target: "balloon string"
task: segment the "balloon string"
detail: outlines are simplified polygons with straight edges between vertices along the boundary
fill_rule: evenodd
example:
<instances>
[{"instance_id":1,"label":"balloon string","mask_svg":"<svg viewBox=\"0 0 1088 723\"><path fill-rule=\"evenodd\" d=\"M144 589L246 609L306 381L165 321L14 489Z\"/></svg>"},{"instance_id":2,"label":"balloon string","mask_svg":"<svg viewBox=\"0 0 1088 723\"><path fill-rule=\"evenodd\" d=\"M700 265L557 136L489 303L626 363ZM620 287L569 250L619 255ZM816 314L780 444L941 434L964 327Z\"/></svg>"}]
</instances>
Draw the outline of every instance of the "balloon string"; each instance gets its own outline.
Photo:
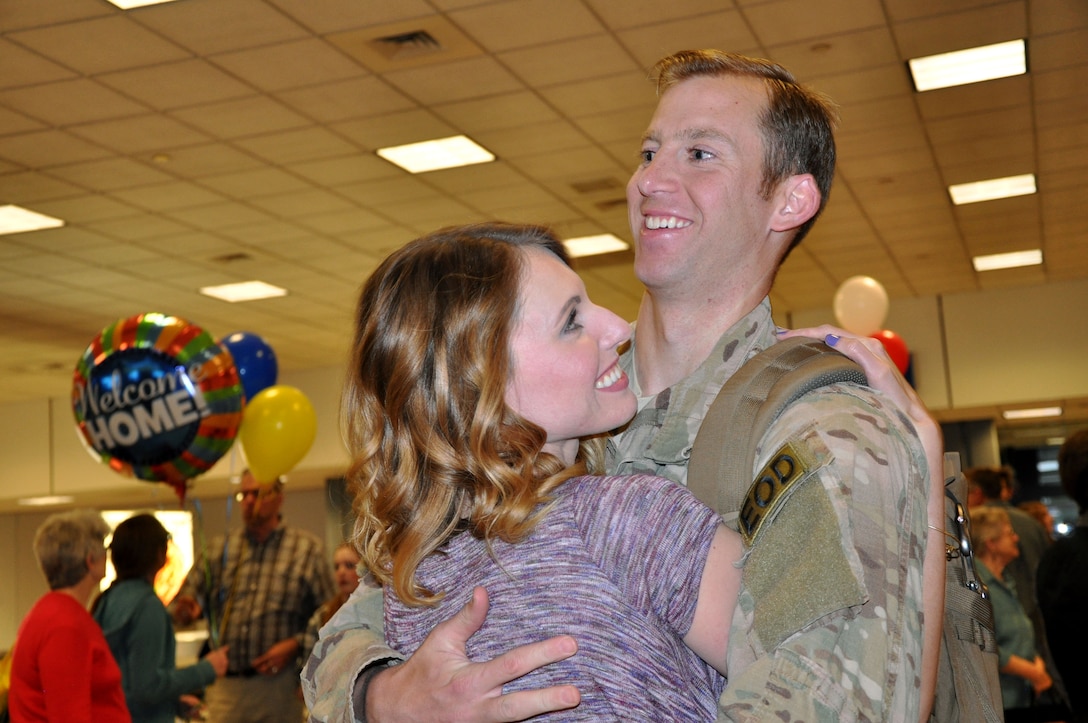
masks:
<instances>
[{"instance_id":1,"label":"balloon string","mask_svg":"<svg viewBox=\"0 0 1088 723\"><path fill-rule=\"evenodd\" d=\"M193 498L192 502L201 555L203 562L205 583L204 588L210 591L212 584L212 575L201 505L199 498ZM217 613L214 605L209 605L208 616L208 626L212 649L216 649L220 646L218 626L216 622Z\"/></svg>"}]
</instances>

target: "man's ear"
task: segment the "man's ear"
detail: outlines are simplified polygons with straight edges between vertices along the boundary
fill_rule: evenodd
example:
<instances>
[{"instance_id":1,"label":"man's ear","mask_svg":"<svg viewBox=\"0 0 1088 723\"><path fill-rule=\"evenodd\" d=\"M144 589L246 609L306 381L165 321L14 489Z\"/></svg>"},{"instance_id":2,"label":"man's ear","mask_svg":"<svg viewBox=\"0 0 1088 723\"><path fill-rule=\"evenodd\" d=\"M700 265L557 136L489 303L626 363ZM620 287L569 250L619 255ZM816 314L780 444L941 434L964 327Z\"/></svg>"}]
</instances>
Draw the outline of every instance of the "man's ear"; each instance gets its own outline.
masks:
<instances>
[{"instance_id":1,"label":"man's ear","mask_svg":"<svg viewBox=\"0 0 1088 723\"><path fill-rule=\"evenodd\" d=\"M792 176L782 183L776 193L778 202L771 227L774 231L783 232L798 228L815 215L820 207L821 195L814 178L811 174L801 174Z\"/></svg>"}]
</instances>

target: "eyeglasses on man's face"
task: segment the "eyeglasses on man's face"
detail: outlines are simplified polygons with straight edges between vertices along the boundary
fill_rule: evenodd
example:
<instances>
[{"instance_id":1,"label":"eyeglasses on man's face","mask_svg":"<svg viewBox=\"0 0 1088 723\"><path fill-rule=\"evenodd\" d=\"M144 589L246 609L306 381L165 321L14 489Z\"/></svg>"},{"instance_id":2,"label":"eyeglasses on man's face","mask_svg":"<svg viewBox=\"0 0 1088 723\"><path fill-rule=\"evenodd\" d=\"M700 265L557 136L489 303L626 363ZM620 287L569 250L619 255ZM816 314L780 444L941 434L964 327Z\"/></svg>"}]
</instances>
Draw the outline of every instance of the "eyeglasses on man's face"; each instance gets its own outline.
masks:
<instances>
[{"instance_id":1,"label":"eyeglasses on man's face","mask_svg":"<svg viewBox=\"0 0 1088 723\"><path fill-rule=\"evenodd\" d=\"M235 493L234 497L237 502L241 502L250 496L258 500L264 492L264 496L270 496L278 493L278 490L273 489L263 490L259 488L258 489L242 490Z\"/></svg>"}]
</instances>

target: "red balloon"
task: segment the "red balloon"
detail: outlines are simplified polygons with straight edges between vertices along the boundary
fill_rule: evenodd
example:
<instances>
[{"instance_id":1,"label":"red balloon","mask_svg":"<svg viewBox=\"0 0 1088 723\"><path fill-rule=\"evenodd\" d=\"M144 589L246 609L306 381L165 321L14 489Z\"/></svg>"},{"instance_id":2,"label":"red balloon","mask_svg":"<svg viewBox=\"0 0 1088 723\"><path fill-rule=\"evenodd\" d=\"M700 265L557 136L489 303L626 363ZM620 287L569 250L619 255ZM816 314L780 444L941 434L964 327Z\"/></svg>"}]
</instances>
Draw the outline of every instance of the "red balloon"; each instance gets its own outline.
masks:
<instances>
[{"instance_id":1,"label":"red balloon","mask_svg":"<svg viewBox=\"0 0 1088 723\"><path fill-rule=\"evenodd\" d=\"M910 361L910 352L904 340L899 335L892 331L884 329L873 333L870 337L879 340L883 346L901 374L906 374Z\"/></svg>"}]
</instances>

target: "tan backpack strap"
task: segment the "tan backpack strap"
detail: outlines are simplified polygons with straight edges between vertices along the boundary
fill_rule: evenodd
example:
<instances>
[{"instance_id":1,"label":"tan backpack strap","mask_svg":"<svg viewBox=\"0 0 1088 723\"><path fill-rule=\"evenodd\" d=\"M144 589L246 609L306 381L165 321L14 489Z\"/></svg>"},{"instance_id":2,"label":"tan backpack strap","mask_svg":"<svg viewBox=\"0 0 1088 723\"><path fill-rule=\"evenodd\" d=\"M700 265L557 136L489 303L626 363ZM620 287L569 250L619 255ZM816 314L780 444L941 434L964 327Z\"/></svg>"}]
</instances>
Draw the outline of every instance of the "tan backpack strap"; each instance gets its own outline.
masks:
<instances>
[{"instance_id":1,"label":"tan backpack strap","mask_svg":"<svg viewBox=\"0 0 1088 723\"><path fill-rule=\"evenodd\" d=\"M753 479L756 446L770 425L787 406L809 391L833 383L845 381L867 384L865 374L857 364L821 341L803 337L792 337L778 342L749 360L725 383L709 409L694 442L688 466L687 486L698 499L719 512L727 522L733 522Z\"/></svg>"}]
</instances>

